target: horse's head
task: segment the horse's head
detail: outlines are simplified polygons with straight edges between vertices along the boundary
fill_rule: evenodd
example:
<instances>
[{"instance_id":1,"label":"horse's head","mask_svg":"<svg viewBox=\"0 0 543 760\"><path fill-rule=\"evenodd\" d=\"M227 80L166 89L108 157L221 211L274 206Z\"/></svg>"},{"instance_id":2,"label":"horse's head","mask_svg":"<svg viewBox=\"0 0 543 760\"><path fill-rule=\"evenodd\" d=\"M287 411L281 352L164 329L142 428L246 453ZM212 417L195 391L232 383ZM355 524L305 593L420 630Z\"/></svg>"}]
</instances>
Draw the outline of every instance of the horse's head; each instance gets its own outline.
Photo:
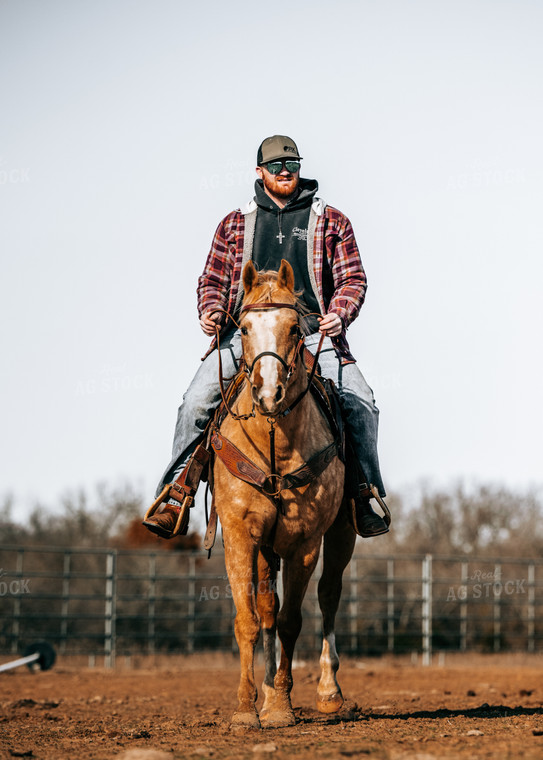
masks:
<instances>
[{"instance_id":1,"label":"horse's head","mask_svg":"<svg viewBox=\"0 0 543 760\"><path fill-rule=\"evenodd\" d=\"M278 272L257 272L252 262L247 263L243 271L244 300L242 306L240 324L242 336L243 352L254 402L259 412L272 416L278 413L285 398L287 388L301 348L301 336L296 296L294 290L294 275L291 265L283 259Z\"/></svg>"}]
</instances>

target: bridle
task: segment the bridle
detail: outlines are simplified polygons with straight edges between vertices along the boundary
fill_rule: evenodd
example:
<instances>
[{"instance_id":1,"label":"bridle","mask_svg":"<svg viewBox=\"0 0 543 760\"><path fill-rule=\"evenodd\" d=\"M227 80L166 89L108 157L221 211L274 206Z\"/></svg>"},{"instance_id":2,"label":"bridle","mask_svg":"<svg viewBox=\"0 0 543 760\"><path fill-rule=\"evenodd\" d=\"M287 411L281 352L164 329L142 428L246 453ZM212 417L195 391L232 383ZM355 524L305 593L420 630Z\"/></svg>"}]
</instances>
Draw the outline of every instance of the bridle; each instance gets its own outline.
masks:
<instances>
[{"instance_id":1,"label":"bridle","mask_svg":"<svg viewBox=\"0 0 543 760\"><path fill-rule=\"evenodd\" d=\"M325 334L323 332L320 339L306 386L289 406L274 415L267 415L267 421L270 426L269 434L270 442L270 463L271 467L270 476L273 492L266 495L273 497L279 506L281 489L277 487L280 477L276 469L275 444L275 428L277 420L286 417L299 403L305 396L309 390L315 374ZM293 372L304 343L304 336L300 335L293 358L288 366L284 358L271 351L262 351L253 361L250 368L243 368L248 378L257 362L263 356L270 355L277 359L287 371L287 382ZM228 403L224 389L219 338L219 328L216 324L216 333L219 364L219 382L222 399L227 412L234 420L240 421L255 417L255 403L253 398L251 413L243 415L239 415L233 412ZM241 314L248 311L279 309L287 308L295 311L300 314L299 310L295 305L281 302L265 302L250 304L242 307ZM223 312L236 324L238 328L242 329L236 320L227 311Z\"/></svg>"},{"instance_id":2,"label":"bridle","mask_svg":"<svg viewBox=\"0 0 543 760\"><path fill-rule=\"evenodd\" d=\"M248 376L252 374L255 365L258 360L265 356L271 356L277 360L284 368L287 374L286 379L286 383L290 379L295 367L297 359L304 342L304 338L297 329L300 336L296 346L292 360L288 365L285 359L275 352L271 351L264 351L260 353L255 357L250 366L246 366L245 370ZM248 304L241 309L241 314L248 311L255 311L275 309L290 309L300 313L296 305L279 302L267 302L263 303Z\"/></svg>"},{"instance_id":3,"label":"bridle","mask_svg":"<svg viewBox=\"0 0 543 760\"><path fill-rule=\"evenodd\" d=\"M246 365L243 369L248 378L252 372L257 361L267 355L274 357L285 369L287 373L286 382L290 379L295 368L297 360L302 350L304 343L304 337L301 333L291 361L288 365L284 358L272 351L264 351L258 354L251 363L250 367ZM277 414L268 416L268 420L273 427L276 418L286 417L304 397L310 388L317 366L325 335L323 332L320 338L317 350L314 356L314 361L308 379L307 385L290 405ZM219 369L219 383L222 400L229 415L236 420L246 420L255 416L255 404L253 399L252 408L250 414L238 415L232 411L227 401L225 392L220 347L220 333L218 325L215 326L217 345ZM300 310L296 305L282 302L266 302L262 303L247 304L241 308L241 315L248 311L279 309L287 308L296 311L300 316ZM238 328L242 329L240 325L228 311L220 309L215 310L225 314ZM304 314L305 317L313 314Z\"/></svg>"}]
</instances>

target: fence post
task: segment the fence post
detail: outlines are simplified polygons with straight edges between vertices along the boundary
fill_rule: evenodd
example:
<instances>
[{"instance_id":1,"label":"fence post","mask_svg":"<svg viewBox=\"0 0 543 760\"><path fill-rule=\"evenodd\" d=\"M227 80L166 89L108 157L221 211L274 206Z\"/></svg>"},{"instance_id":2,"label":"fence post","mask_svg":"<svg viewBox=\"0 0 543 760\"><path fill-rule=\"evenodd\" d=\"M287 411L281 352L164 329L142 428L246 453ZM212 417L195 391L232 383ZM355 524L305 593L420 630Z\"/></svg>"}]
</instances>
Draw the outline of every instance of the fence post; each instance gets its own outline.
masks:
<instances>
[{"instance_id":1,"label":"fence post","mask_svg":"<svg viewBox=\"0 0 543 760\"><path fill-rule=\"evenodd\" d=\"M528 569L528 651L532 654L535 650L535 566L533 562L530 562Z\"/></svg>"},{"instance_id":2,"label":"fence post","mask_svg":"<svg viewBox=\"0 0 543 760\"><path fill-rule=\"evenodd\" d=\"M423 560L422 565L422 665L427 666L431 664L432 650L432 555L427 554Z\"/></svg>"},{"instance_id":3,"label":"fence post","mask_svg":"<svg viewBox=\"0 0 543 760\"><path fill-rule=\"evenodd\" d=\"M500 608L501 598L501 564L497 563L495 566L494 575L494 582L492 587L493 593L493 618L494 622L493 629L493 644L494 652L499 652L501 647L501 612ZM500 583L500 593L496 593L496 584Z\"/></svg>"},{"instance_id":4,"label":"fence post","mask_svg":"<svg viewBox=\"0 0 543 760\"><path fill-rule=\"evenodd\" d=\"M155 654L155 623L156 601L156 554L149 554L149 568L148 572L149 580L148 603L148 650L149 654Z\"/></svg>"},{"instance_id":5,"label":"fence post","mask_svg":"<svg viewBox=\"0 0 543 760\"><path fill-rule=\"evenodd\" d=\"M194 650L195 628L195 604L196 582L195 580L196 570L195 556L191 554L188 559L189 563L188 597L187 622L187 649L188 653L192 653Z\"/></svg>"},{"instance_id":6,"label":"fence post","mask_svg":"<svg viewBox=\"0 0 543 760\"><path fill-rule=\"evenodd\" d=\"M463 590L464 596L460 605L460 651L465 652L467 648L467 608L468 586L468 562L464 561L461 564L461 587Z\"/></svg>"},{"instance_id":7,"label":"fence post","mask_svg":"<svg viewBox=\"0 0 543 760\"><path fill-rule=\"evenodd\" d=\"M68 634L68 614L70 594L70 582L71 560L71 552L68 550L64 552L63 565L62 596L60 633L61 637L60 644L60 652L64 653L66 650L66 641Z\"/></svg>"},{"instance_id":8,"label":"fence post","mask_svg":"<svg viewBox=\"0 0 543 760\"><path fill-rule=\"evenodd\" d=\"M13 607L12 635L11 650L12 653L17 653L19 649L20 621L21 613L21 596L17 595L14 600ZM22 549L17 553L16 570L16 576L22 579L24 562L24 549Z\"/></svg>"},{"instance_id":9,"label":"fence post","mask_svg":"<svg viewBox=\"0 0 543 760\"><path fill-rule=\"evenodd\" d=\"M105 610L104 661L105 668L110 668L114 667L116 650L115 644L116 620L116 551L107 552L106 560Z\"/></svg>"},{"instance_id":10,"label":"fence post","mask_svg":"<svg viewBox=\"0 0 543 760\"><path fill-rule=\"evenodd\" d=\"M357 581L358 573L358 562L356 558L352 558L350 565L350 602L349 606L350 620L350 648L351 654L356 654L358 649L358 585Z\"/></svg>"},{"instance_id":11,"label":"fence post","mask_svg":"<svg viewBox=\"0 0 543 760\"><path fill-rule=\"evenodd\" d=\"M387 562L387 650L390 652L394 652L394 559L388 559Z\"/></svg>"}]
</instances>

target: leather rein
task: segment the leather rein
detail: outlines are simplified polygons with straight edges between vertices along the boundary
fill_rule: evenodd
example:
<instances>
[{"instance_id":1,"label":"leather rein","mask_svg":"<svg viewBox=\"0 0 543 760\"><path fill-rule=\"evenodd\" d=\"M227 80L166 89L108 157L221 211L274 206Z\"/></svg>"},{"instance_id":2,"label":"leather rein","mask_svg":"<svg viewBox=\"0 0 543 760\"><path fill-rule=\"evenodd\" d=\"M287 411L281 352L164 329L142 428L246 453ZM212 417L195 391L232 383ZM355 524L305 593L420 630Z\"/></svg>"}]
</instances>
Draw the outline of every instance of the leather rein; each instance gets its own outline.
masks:
<instances>
[{"instance_id":1,"label":"leather rein","mask_svg":"<svg viewBox=\"0 0 543 760\"><path fill-rule=\"evenodd\" d=\"M295 471L285 476L280 476L276 468L275 445L275 428L277 420L286 417L300 402L310 389L316 370L325 335L323 332L320 339L306 386L290 405L275 415L268 416L270 445L270 474L267 475L233 444L221 434L218 428L213 429L211 443L215 452L233 475L256 487L279 504L281 491L290 488L305 485L321 473L337 452L337 441L328 446ZM304 344L304 338L301 334L289 365L283 357L272 351L264 351L257 355L250 367L245 366L244 371L248 379L257 361L264 356L269 355L277 359L287 372L287 383L295 369L296 363ZM255 403L253 398L252 409L249 414L237 414L232 411L228 403L224 389L224 382L220 349L219 326L215 325L219 362L219 385L224 406L228 414L236 421L245 420L255 416ZM241 310L241 314L250 311L287 308L299 312L295 305L281 302L267 302L245 305ZM241 329L238 323L229 312L217 308L225 314Z\"/></svg>"}]
</instances>

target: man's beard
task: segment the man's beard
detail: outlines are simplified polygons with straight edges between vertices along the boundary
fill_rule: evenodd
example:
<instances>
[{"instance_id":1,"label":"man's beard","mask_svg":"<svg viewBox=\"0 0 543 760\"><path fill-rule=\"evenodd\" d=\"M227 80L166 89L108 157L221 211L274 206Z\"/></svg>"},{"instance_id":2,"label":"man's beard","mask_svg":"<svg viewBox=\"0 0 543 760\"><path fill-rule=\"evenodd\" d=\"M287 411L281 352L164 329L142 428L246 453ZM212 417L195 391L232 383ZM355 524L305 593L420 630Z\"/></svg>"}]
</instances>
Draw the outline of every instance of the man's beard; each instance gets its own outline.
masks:
<instances>
[{"instance_id":1,"label":"man's beard","mask_svg":"<svg viewBox=\"0 0 543 760\"><path fill-rule=\"evenodd\" d=\"M299 177L292 175L289 181L282 181L278 179L278 175L276 176L272 175L268 177L265 173L263 176L263 182L265 187L271 194L281 198L285 198L291 196L295 191L299 183Z\"/></svg>"}]
</instances>

